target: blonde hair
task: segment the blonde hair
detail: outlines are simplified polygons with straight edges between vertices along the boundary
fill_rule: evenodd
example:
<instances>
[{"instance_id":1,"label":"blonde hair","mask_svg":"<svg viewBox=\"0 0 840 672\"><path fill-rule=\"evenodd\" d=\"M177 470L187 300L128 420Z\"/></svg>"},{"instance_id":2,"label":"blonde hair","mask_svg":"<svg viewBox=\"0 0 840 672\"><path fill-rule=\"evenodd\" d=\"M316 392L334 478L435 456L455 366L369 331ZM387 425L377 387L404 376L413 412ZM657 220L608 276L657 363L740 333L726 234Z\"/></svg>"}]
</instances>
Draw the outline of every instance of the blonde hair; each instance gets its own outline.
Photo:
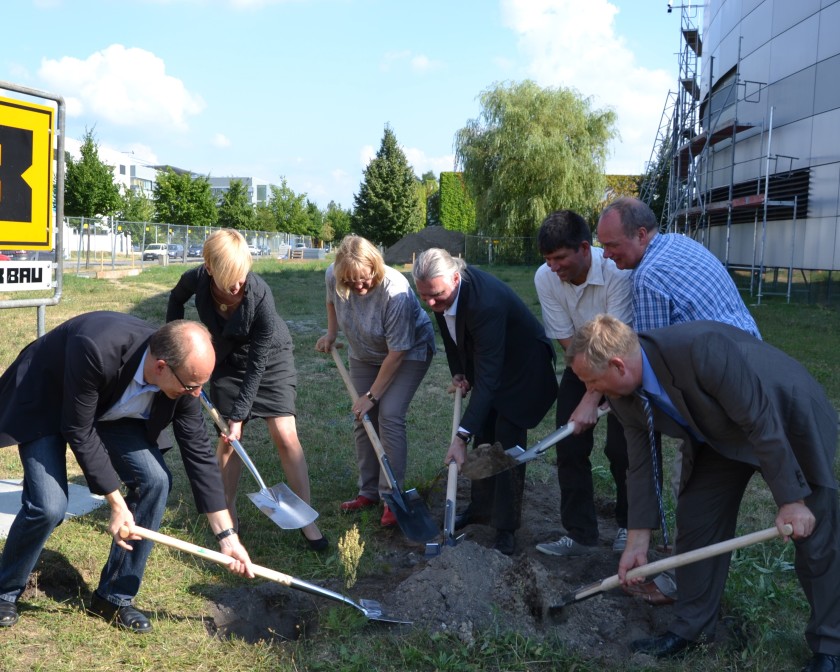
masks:
<instances>
[{"instance_id":1,"label":"blonde hair","mask_svg":"<svg viewBox=\"0 0 840 672\"><path fill-rule=\"evenodd\" d=\"M234 229L222 229L213 233L206 239L203 249L203 256L208 269L218 287L223 288L230 287L245 278L252 267L253 261L246 241L243 235Z\"/></svg>"},{"instance_id":2,"label":"blonde hair","mask_svg":"<svg viewBox=\"0 0 840 672\"><path fill-rule=\"evenodd\" d=\"M624 358L638 353L640 349L639 341L635 332L621 320L606 314L599 314L576 331L565 353L565 360L567 365L571 365L576 356L580 355L594 371L600 372L606 369L611 359L617 357Z\"/></svg>"},{"instance_id":3,"label":"blonde hair","mask_svg":"<svg viewBox=\"0 0 840 672\"><path fill-rule=\"evenodd\" d=\"M382 256L377 248L369 241L361 236L349 235L344 237L336 254L333 270L336 282L336 294L345 301L350 293L351 280L358 279L360 275L370 273L372 281L371 288L376 287L384 280L386 267Z\"/></svg>"}]
</instances>

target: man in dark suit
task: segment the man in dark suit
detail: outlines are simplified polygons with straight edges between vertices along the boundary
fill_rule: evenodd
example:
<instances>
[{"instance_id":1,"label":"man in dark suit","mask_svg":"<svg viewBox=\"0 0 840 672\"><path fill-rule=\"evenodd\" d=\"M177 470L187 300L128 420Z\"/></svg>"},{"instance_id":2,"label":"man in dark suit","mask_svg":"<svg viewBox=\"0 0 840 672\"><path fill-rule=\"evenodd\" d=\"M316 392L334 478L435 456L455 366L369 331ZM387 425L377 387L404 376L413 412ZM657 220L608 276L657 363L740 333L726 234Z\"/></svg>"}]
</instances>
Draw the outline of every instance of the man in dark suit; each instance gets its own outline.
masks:
<instances>
[{"instance_id":1,"label":"man in dark suit","mask_svg":"<svg viewBox=\"0 0 840 672\"><path fill-rule=\"evenodd\" d=\"M500 442L504 448L527 444L527 430L540 422L556 399L557 389L554 348L537 319L510 287L490 274L467 266L463 260L454 258L444 249L432 248L421 253L414 262L413 275L418 293L434 312L441 334L454 384L472 395L445 458L447 464L453 459L461 466L465 458L467 445L475 439L476 444ZM522 466L473 483L470 507L456 520L456 529L471 523L490 523L497 531L495 548L508 556L515 551L515 531L520 525L522 497L526 467Z\"/></svg>"},{"instance_id":2,"label":"man in dark suit","mask_svg":"<svg viewBox=\"0 0 840 672\"><path fill-rule=\"evenodd\" d=\"M145 633L153 628L147 617L133 606L153 543L133 535L121 540L120 527L137 525L154 530L159 529L172 479L161 453L172 445L164 431L171 422L199 512L205 513L223 553L235 559L228 567L237 574L253 577L248 554L237 537L226 503L213 447L205 428L198 397L214 366L215 358L210 336L202 324L179 320L158 329L137 318L113 312L92 312L70 319L27 346L0 379L0 447L17 444L24 473L22 507L11 527L0 563L0 626L12 626L18 621L17 602L51 532L65 519L68 491L65 452L68 444L85 476L91 492L105 497L111 508L108 530L113 538L110 554L91 601L90 611L132 632Z\"/></svg>"},{"instance_id":3,"label":"man in dark suit","mask_svg":"<svg viewBox=\"0 0 840 672\"><path fill-rule=\"evenodd\" d=\"M566 359L588 388L606 395L625 428L630 464L628 475L629 527L627 546L619 564L619 577L625 582L627 570L646 563L651 530L658 526L659 507L655 492L646 405L651 409L655 429L684 440L683 463L677 509L677 547L682 553L734 537L740 500L753 473L761 472L778 507L776 526L792 525L795 548L795 570L812 609L805 636L814 656L804 670L810 672L840 670L840 524L833 466L837 444L837 413L818 383L791 357L735 327L708 321L689 322L635 335L624 323L602 314L577 331ZM729 563L728 553L676 569L680 596L673 609L673 620L664 636L634 641L633 649L659 657L672 656L713 635Z\"/></svg>"}]
</instances>

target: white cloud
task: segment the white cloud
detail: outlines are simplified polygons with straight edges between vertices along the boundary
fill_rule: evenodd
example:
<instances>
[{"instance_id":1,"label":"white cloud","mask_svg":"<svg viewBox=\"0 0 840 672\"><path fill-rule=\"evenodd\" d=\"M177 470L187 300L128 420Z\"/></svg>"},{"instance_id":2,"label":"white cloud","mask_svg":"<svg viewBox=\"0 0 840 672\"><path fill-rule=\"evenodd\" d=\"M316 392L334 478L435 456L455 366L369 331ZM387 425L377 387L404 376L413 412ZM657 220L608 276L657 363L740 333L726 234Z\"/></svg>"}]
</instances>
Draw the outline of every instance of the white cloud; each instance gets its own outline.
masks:
<instances>
[{"instance_id":1,"label":"white cloud","mask_svg":"<svg viewBox=\"0 0 840 672\"><path fill-rule=\"evenodd\" d=\"M438 176L442 171L454 171L454 155L447 155L439 157L428 157L422 149L402 147L409 164L413 167L416 176L419 177L431 170Z\"/></svg>"},{"instance_id":2,"label":"white cloud","mask_svg":"<svg viewBox=\"0 0 840 672\"><path fill-rule=\"evenodd\" d=\"M612 154L607 162L607 171L611 173L640 173L649 158L673 76L664 70L653 70L639 66L621 36L615 33L614 18L619 8L605 0L501 0L502 12L506 25L519 34L519 48L529 61L528 74L542 86L573 88L586 97L591 97L594 109L610 109L615 110L620 138L612 142Z\"/></svg>"},{"instance_id":3,"label":"white cloud","mask_svg":"<svg viewBox=\"0 0 840 672\"><path fill-rule=\"evenodd\" d=\"M407 65L409 69L416 73L422 74L433 71L440 70L443 66L442 62L433 60L424 54L416 54L407 49L402 51L386 52L380 65L380 70L384 72L389 72L393 69Z\"/></svg>"},{"instance_id":4,"label":"white cloud","mask_svg":"<svg viewBox=\"0 0 840 672\"><path fill-rule=\"evenodd\" d=\"M88 115L94 119L99 118L116 125L129 127L154 125L159 128L181 131L188 130L188 117L199 114L206 106L201 97L189 91L181 80L167 74L164 61L149 51L113 44L103 50L93 53L84 60L66 56L58 60L44 59L38 74L51 89L64 91L68 116Z\"/></svg>"},{"instance_id":5,"label":"white cloud","mask_svg":"<svg viewBox=\"0 0 840 672\"><path fill-rule=\"evenodd\" d=\"M213 137L211 141L213 146L219 148L227 148L231 146L231 140L222 133L216 133Z\"/></svg>"},{"instance_id":6,"label":"white cloud","mask_svg":"<svg viewBox=\"0 0 840 672\"><path fill-rule=\"evenodd\" d=\"M365 167L369 164L372 159L375 158L377 150L371 145L365 145L360 149L359 156L361 165Z\"/></svg>"}]
</instances>

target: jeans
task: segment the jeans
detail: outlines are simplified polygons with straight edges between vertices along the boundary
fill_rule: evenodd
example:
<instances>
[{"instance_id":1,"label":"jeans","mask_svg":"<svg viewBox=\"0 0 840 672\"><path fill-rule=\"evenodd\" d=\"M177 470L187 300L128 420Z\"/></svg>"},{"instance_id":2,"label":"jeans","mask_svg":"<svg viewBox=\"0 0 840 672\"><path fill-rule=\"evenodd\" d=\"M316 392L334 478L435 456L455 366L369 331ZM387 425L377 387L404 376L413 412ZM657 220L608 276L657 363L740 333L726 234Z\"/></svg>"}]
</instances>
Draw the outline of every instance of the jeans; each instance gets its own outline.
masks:
<instances>
[{"instance_id":1,"label":"jeans","mask_svg":"<svg viewBox=\"0 0 840 672\"><path fill-rule=\"evenodd\" d=\"M12 602L17 601L51 533L63 520L67 509L68 493L64 437L52 435L18 446L24 473L21 509L12 524L0 563L0 599ZM159 529L171 485L171 475L156 444L145 438L145 422L140 419L98 423L96 430L108 450L111 462L125 485L125 500L138 525L154 530ZM133 549L130 553L113 543L96 592L104 599L118 606L131 605L139 589L153 542L143 540L129 542Z\"/></svg>"}]
</instances>

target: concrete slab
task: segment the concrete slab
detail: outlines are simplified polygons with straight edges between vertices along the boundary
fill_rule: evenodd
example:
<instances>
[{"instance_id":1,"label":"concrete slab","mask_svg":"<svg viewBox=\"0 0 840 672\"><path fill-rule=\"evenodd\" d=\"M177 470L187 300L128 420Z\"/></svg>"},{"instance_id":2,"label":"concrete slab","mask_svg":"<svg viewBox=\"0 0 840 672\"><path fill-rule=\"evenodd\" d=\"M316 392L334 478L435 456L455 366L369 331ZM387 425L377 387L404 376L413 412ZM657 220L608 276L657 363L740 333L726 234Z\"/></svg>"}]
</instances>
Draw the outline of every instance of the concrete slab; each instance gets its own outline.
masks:
<instances>
[{"instance_id":1,"label":"concrete slab","mask_svg":"<svg viewBox=\"0 0 840 672\"><path fill-rule=\"evenodd\" d=\"M0 480L0 538L6 538L10 527L20 508L20 500L22 489L22 480ZM64 520L90 512L105 503L105 499L101 496L92 495L88 488L74 484L69 484L68 488L69 496L68 510Z\"/></svg>"}]
</instances>

